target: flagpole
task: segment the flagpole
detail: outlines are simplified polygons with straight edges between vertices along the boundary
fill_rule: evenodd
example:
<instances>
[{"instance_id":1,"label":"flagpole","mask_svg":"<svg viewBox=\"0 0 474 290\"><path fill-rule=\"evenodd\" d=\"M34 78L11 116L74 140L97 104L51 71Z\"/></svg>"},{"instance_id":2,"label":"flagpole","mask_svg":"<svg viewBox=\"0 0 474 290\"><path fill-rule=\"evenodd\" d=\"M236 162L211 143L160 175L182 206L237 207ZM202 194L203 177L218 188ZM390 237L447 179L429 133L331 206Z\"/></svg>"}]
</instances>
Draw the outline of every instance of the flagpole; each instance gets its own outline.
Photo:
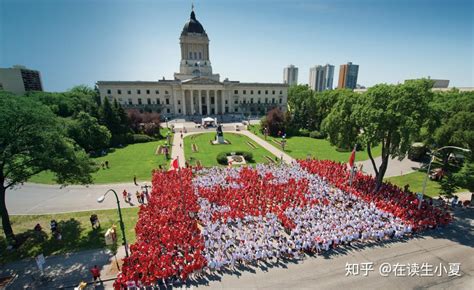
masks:
<instances>
[{"instance_id":1,"label":"flagpole","mask_svg":"<svg viewBox=\"0 0 474 290\"><path fill-rule=\"evenodd\" d=\"M349 186L352 187L352 183L354 172L354 165L353 163L352 165L350 161L351 170L350 173ZM351 159L352 158L352 154L353 154L355 155L357 145L356 143L353 150L353 151L351 155ZM355 157L354 155L354 160L355 158Z\"/></svg>"},{"instance_id":2,"label":"flagpole","mask_svg":"<svg viewBox=\"0 0 474 290\"><path fill-rule=\"evenodd\" d=\"M179 157L178 155L176 159L178 162L178 172L180 184L180 188L182 200L183 215L185 212L185 204L184 200L185 200L184 196L184 192L182 182L181 171L181 167L179 165Z\"/></svg>"}]
</instances>

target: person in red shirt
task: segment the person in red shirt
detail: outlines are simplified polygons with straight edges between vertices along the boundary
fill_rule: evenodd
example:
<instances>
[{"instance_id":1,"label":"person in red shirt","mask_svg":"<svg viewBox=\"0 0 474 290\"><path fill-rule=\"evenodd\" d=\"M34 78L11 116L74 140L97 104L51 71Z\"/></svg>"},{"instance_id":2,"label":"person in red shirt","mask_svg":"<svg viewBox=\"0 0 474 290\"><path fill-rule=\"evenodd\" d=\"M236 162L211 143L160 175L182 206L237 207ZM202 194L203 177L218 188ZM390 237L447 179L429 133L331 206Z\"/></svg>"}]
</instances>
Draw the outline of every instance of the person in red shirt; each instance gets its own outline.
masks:
<instances>
[{"instance_id":1,"label":"person in red shirt","mask_svg":"<svg viewBox=\"0 0 474 290\"><path fill-rule=\"evenodd\" d=\"M94 281L96 284L97 285L101 285L98 282L102 283L102 281L100 277L100 270L97 265L94 265L94 267L90 269L90 271L92 274Z\"/></svg>"}]
</instances>

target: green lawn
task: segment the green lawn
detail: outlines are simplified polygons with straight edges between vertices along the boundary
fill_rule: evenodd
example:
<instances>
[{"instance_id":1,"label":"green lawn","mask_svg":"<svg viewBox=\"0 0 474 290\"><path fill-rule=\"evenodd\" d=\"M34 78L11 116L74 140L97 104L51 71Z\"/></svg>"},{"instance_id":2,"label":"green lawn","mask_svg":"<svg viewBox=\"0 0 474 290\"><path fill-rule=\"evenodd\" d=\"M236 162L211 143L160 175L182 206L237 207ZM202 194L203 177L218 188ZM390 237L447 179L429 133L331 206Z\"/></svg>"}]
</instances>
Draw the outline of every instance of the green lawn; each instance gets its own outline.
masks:
<instances>
[{"instance_id":1,"label":"green lawn","mask_svg":"<svg viewBox=\"0 0 474 290\"><path fill-rule=\"evenodd\" d=\"M216 158L220 152L224 152L247 151L252 153L253 155L254 162L248 164L263 163L268 163L268 160L263 156L268 156L273 159L276 157L272 154L264 149L247 137L239 134L228 133L224 132L224 138L232 143L231 144L211 145L210 140L215 140L215 133L205 133L188 136L184 138L184 148L185 158L189 161L192 157L191 164L195 164L195 160L199 160L202 166L208 167L213 166L218 166ZM192 152L192 144L196 144L199 152ZM258 148L255 149L249 146L246 142L250 142Z\"/></svg>"},{"instance_id":2,"label":"green lawn","mask_svg":"<svg viewBox=\"0 0 474 290\"><path fill-rule=\"evenodd\" d=\"M400 176L386 178L385 180L397 185L402 188L407 184L411 185L409 189L413 192L422 192L423 183L426 175L426 170L425 172L421 171L417 171L412 173ZM425 195L432 197L439 196L440 194L440 184L439 182L428 179L426 189ZM459 188L456 192L464 192L469 190L463 188Z\"/></svg>"},{"instance_id":3,"label":"green lawn","mask_svg":"<svg viewBox=\"0 0 474 290\"><path fill-rule=\"evenodd\" d=\"M155 152L159 145L165 144L167 140L161 140L152 142L135 144L129 145L123 148L115 149L115 151L110 153L105 156L99 157L94 159L99 165L107 160L109 163L109 169L105 169L99 168L99 170L93 174L94 183L98 184L111 183L132 182L135 174L138 180L142 181L151 179L151 171L160 165L166 168L168 167L170 162L166 159L164 155L156 155ZM54 184L52 172L44 172L32 177L28 182Z\"/></svg>"},{"instance_id":4,"label":"green lawn","mask_svg":"<svg viewBox=\"0 0 474 290\"><path fill-rule=\"evenodd\" d=\"M296 159L305 159L309 155L318 159L325 160L333 160L339 162L348 162L351 152L338 152L335 147L331 145L329 141L307 137L293 136L295 137L288 137L285 148L285 152ZM358 151L356 154L356 161L363 161L369 158L366 151ZM264 136L260 131L260 125L253 125L249 130L264 140ZM281 150L281 146L271 140L281 140L281 138L276 138L268 136L266 141ZM381 146L376 146L372 151L373 156L376 157L381 155Z\"/></svg>"},{"instance_id":5,"label":"green lawn","mask_svg":"<svg viewBox=\"0 0 474 290\"><path fill-rule=\"evenodd\" d=\"M23 241L20 247L12 251L6 251L6 242L3 232L3 228L0 228L0 264L28 257L34 257L42 252L45 256L66 253L83 250L105 247L104 235L106 231L113 224L117 225L117 237L120 245L122 240L122 236L119 224L118 212L115 208L114 210L105 210L89 211L59 214L37 215L25 215L11 216L11 221L14 232L19 240ZM126 233L127 242L132 244L135 240L135 233L134 229L138 216L138 208L126 208L122 210ZM63 240L59 241L51 237L50 222L53 219L57 220ZM92 213L97 214L101 225L100 229L92 230L89 218ZM43 233L38 235L33 229L38 222L43 227Z\"/></svg>"}]
</instances>

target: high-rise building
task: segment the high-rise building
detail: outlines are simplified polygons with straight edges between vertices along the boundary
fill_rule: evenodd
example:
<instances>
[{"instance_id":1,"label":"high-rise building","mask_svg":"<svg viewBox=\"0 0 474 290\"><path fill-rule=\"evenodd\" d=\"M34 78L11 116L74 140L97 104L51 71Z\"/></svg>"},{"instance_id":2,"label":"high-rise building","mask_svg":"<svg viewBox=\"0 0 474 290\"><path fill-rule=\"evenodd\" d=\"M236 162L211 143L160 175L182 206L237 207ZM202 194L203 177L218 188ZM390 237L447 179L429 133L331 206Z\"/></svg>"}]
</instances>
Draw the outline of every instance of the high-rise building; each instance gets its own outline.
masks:
<instances>
[{"instance_id":1,"label":"high-rise building","mask_svg":"<svg viewBox=\"0 0 474 290\"><path fill-rule=\"evenodd\" d=\"M359 66L354 64L353 65L351 61L346 64L344 64L340 66L338 88L344 88L355 89L357 84L358 72Z\"/></svg>"},{"instance_id":2,"label":"high-rise building","mask_svg":"<svg viewBox=\"0 0 474 290\"><path fill-rule=\"evenodd\" d=\"M310 68L309 84L312 90L318 91L331 90L333 86L334 70L334 66L329 64L323 66L319 65Z\"/></svg>"},{"instance_id":3,"label":"high-rise building","mask_svg":"<svg viewBox=\"0 0 474 290\"><path fill-rule=\"evenodd\" d=\"M284 68L283 79L284 83L290 85L296 85L298 82L298 68L293 65L289 65L289 66Z\"/></svg>"},{"instance_id":4,"label":"high-rise building","mask_svg":"<svg viewBox=\"0 0 474 290\"><path fill-rule=\"evenodd\" d=\"M15 65L11 68L0 68L0 90L4 90L16 94L23 94L28 91L42 91L42 85L39 71L29 69L24 66Z\"/></svg>"}]
</instances>

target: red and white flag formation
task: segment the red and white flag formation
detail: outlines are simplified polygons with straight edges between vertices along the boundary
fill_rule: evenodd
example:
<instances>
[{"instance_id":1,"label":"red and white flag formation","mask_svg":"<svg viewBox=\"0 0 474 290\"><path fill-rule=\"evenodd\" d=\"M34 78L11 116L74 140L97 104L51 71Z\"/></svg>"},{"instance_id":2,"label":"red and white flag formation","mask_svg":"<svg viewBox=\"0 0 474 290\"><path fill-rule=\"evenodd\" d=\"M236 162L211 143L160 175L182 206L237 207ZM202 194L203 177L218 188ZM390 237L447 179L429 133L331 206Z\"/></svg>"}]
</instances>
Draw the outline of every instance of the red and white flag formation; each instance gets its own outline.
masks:
<instances>
[{"instance_id":1,"label":"red and white flag formation","mask_svg":"<svg viewBox=\"0 0 474 290\"><path fill-rule=\"evenodd\" d=\"M179 167L178 157L172 161L172 166L176 171Z\"/></svg>"},{"instance_id":2,"label":"red and white flag formation","mask_svg":"<svg viewBox=\"0 0 474 290\"><path fill-rule=\"evenodd\" d=\"M356 147L355 146L352 152L349 160L349 164L352 169L354 165L356 151Z\"/></svg>"}]
</instances>

